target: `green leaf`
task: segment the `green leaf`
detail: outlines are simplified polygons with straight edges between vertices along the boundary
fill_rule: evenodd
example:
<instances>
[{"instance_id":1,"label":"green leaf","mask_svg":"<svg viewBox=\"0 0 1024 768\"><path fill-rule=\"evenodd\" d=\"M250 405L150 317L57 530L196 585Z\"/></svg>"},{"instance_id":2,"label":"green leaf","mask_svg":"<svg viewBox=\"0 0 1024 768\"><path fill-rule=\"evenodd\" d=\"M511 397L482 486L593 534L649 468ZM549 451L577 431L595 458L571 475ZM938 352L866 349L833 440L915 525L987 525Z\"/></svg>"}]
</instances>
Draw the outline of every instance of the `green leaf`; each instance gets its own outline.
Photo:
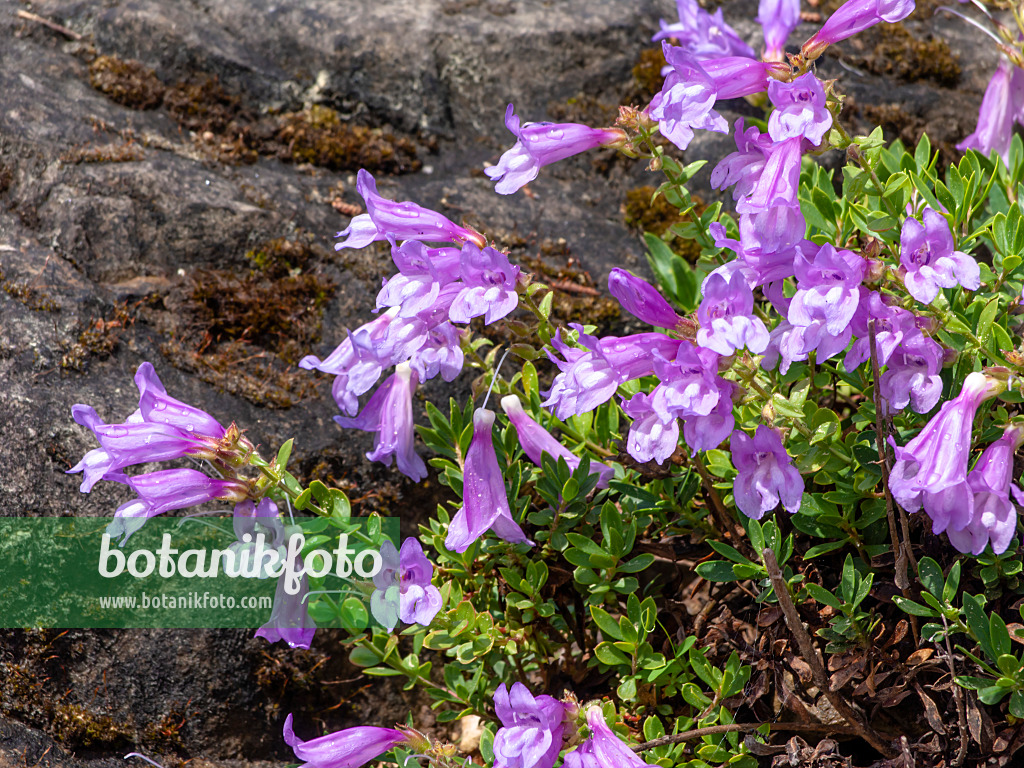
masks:
<instances>
[{"instance_id":1,"label":"green leaf","mask_svg":"<svg viewBox=\"0 0 1024 768\"><path fill-rule=\"evenodd\" d=\"M901 596L893 596L893 602L903 611L911 615L922 617L936 617L940 615L937 611L908 599Z\"/></svg>"},{"instance_id":2,"label":"green leaf","mask_svg":"<svg viewBox=\"0 0 1024 768\"><path fill-rule=\"evenodd\" d=\"M294 440L289 438L280 448L277 454L276 461L276 469L279 471L285 469L291 454Z\"/></svg>"},{"instance_id":3,"label":"green leaf","mask_svg":"<svg viewBox=\"0 0 1024 768\"><path fill-rule=\"evenodd\" d=\"M929 557L924 557L919 562L919 579L922 585L926 589L933 595L937 597L942 595L945 583L945 578L940 567L936 561Z\"/></svg>"},{"instance_id":4,"label":"green leaf","mask_svg":"<svg viewBox=\"0 0 1024 768\"><path fill-rule=\"evenodd\" d=\"M361 667L372 667L380 662L379 656L372 651L362 646L355 646L349 654L349 660L354 666Z\"/></svg>"},{"instance_id":5,"label":"green leaf","mask_svg":"<svg viewBox=\"0 0 1024 768\"><path fill-rule=\"evenodd\" d=\"M842 610L843 603L837 596L815 583L809 582L803 586L813 599L823 605L830 606L837 610Z\"/></svg>"},{"instance_id":6,"label":"green leaf","mask_svg":"<svg viewBox=\"0 0 1024 768\"><path fill-rule=\"evenodd\" d=\"M645 233L644 238L648 248L648 261L659 283L671 297L686 311L695 310L698 287L697 278L691 267L660 238L652 233Z\"/></svg>"},{"instance_id":7,"label":"green leaf","mask_svg":"<svg viewBox=\"0 0 1024 768\"><path fill-rule=\"evenodd\" d=\"M698 564L695 569L698 575L710 582L729 582L737 580L733 568L733 564L725 561L716 561L708 561Z\"/></svg>"},{"instance_id":8,"label":"green leaf","mask_svg":"<svg viewBox=\"0 0 1024 768\"><path fill-rule=\"evenodd\" d=\"M605 636L619 640L623 639L618 622L610 616L607 611L597 606L590 606L591 616L598 627Z\"/></svg>"}]
</instances>

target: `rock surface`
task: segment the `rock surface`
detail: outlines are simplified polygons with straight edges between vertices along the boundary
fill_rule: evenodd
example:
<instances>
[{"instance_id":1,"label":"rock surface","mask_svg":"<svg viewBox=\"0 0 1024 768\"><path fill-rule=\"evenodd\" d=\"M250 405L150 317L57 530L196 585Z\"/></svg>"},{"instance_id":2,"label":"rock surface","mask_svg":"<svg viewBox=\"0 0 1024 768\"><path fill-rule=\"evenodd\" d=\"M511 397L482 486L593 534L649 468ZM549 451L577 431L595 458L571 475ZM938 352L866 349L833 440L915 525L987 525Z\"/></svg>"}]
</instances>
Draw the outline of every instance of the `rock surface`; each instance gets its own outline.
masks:
<instances>
[{"instance_id":1,"label":"rock surface","mask_svg":"<svg viewBox=\"0 0 1024 768\"><path fill-rule=\"evenodd\" d=\"M254 442L271 447L296 436L295 464L302 475L322 477L369 498L363 506L411 520L430 513L438 488L400 483L392 471L366 462L367 436L338 430L326 382L294 367L302 353L326 354L349 328L369 318L370 299L390 265L384 250L335 254L331 238L360 207L353 174L359 163L378 163L381 191L469 222L522 258L541 256L550 267L589 271L598 285L616 264L642 270L643 248L620 212L627 190L654 182L641 166L599 152L546 169L526 194L500 198L479 170L511 143L501 119L510 100L524 119L614 120L614 105L644 93L631 73L659 20L675 14L671 0L244 0L35 2L30 11L67 31L16 14L28 5L0 0L0 429L0 515L105 515L127 498L123 488L102 482L88 497L78 493L79 478L64 474L94 443L68 415L71 403L88 403L113 422L135 409L134 369L151 360L171 393L247 430ZM278 736L285 713L299 711L302 734L361 721L387 724L417 704L389 687L367 692L333 635L320 633L309 655L271 648L245 631L0 632L0 765L114 765L128 751L218 763L291 758ZM936 68L934 51L895 68L891 57L901 44L871 32L824 59L820 70L852 97L851 118L859 128L879 119L911 141L925 129L944 151L972 130L978 103L996 56L958 21L908 21L911 41L925 41L930 30L947 39L963 73ZM759 40L753 2L727 3L725 16L752 42ZM685 159L716 158L730 150L730 137L709 135L694 142ZM693 188L707 200L706 169ZM444 385L432 384L425 395L447 397ZM755 112L741 102L726 118Z\"/></svg>"}]
</instances>

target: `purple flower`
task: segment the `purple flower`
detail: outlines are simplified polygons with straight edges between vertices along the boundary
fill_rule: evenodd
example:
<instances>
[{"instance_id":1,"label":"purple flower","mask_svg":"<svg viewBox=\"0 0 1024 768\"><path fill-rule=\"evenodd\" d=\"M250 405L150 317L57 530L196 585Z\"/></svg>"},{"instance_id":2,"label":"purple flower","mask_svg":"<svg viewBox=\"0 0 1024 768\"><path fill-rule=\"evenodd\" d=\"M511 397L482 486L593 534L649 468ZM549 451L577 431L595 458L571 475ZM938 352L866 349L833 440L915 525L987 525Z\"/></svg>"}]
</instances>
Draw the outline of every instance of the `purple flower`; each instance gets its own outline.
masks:
<instances>
[{"instance_id":1,"label":"purple flower","mask_svg":"<svg viewBox=\"0 0 1024 768\"><path fill-rule=\"evenodd\" d=\"M309 587L307 575L303 572L300 577L298 590L292 595L286 589L287 576L283 574L279 578L275 594L273 606L269 620L255 632L255 636L264 638L269 643L284 641L289 647L309 649L317 626L308 613L308 598Z\"/></svg>"},{"instance_id":2,"label":"purple flower","mask_svg":"<svg viewBox=\"0 0 1024 768\"><path fill-rule=\"evenodd\" d=\"M682 49L663 42L663 52L671 69L667 75L662 89L652 100L647 110L650 117L658 122L661 133L680 149L685 149L693 138L695 129L706 129L723 133L727 132L728 126L724 118L713 110L717 95L714 83L696 60L691 58Z\"/></svg>"},{"instance_id":3,"label":"purple flower","mask_svg":"<svg viewBox=\"0 0 1024 768\"><path fill-rule=\"evenodd\" d=\"M800 24L800 0L760 0L756 21L762 25L765 48L763 55L764 60L778 61L785 60L785 44L790 34Z\"/></svg>"},{"instance_id":4,"label":"purple flower","mask_svg":"<svg viewBox=\"0 0 1024 768\"><path fill-rule=\"evenodd\" d=\"M503 478L493 444L492 427L495 417L494 411L478 408L473 415L474 432L465 460L463 471L463 505L458 511L449 526L445 547L451 551L462 553L490 528L498 537L510 542L533 544L512 517Z\"/></svg>"},{"instance_id":5,"label":"purple flower","mask_svg":"<svg viewBox=\"0 0 1024 768\"><path fill-rule=\"evenodd\" d=\"M744 56L755 59L755 53L724 20L721 8L710 14L699 5L696 0L676 0L680 22L668 25L664 20L660 21L661 30L652 37L655 42L672 38L677 39L684 50L699 60L724 56Z\"/></svg>"},{"instance_id":6,"label":"purple flower","mask_svg":"<svg viewBox=\"0 0 1024 768\"><path fill-rule=\"evenodd\" d=\"M660 465L674 454L679 444L679 427L677 418L664 419L656 412L651 403L650 395L641 392L632 396L630 400L622 402L622 410L633 420L627 438L627 451L631 457L640 462L656 461Z\"/></svg>"},{"instance_id":7,"label":"purple flower","mask_svg":"<svg viewBox=\"0 0 1024 768\"><path fill-rule=\"evenodd\" d=\"M648 765L619 738L607 725L599 705L593 705L586 710L587 723L592 735L576 748L565 755L563 762L564 768L640 768Z\"/></svg>"},{"instance_id":8,"label":"purple flower","mask_svg":"<svg viewBox=\"0 0 1024 768\"><path fill-rule=\"evenodd\" d=\"M365 454L370 461L379 461L389 466L394 455L398 470L416 482L427 476L426 466L414 447L414 426L412 410L412 396L418 383L417 375L407 362L396 366L395 372L375 392L359 415L353 418L335 416L334 420L343 427L378 433L374 450Z\"/></svg>"},{"instance_id":9,"label":"purple flower","mask_svg":"<svg viewBox=\"0 0 1024 768\"><path fill-rule=\"evenodd\" d=\"M719 274L711 274L703 285L703 298L698 310L698 317L701 327L696 336L697 343L724 356L732 355L734 351L745 348L756 354L762 353L767 347L769 339L768 332L763 322L753 315L753 293L743 275L737 270L729 280Z\"/></svg>"},{"instance_id":10,"label":"purple flower","mask_svg":"<svg viewBox=\"0 0 1024 768\"><path fill-rule=\"evenodd\" d=\"M889 415L893 412L904 409L909 403L917 413L926 414L937 404L942 392L942 381L939 374L943 361L943 349L933 340L919 331L906 337L888 360L888 367L879 380L879 392L883 400L883 415Z\"/></svg>"},{"instance_id":11,"label":"purple flower","mask_svg":"<svg viewBox=\"0 0 1024 768\"><path fill-rule=\"evenodd\" d=\"M985 449L974 468L967 476L968 487L973 495L974 514L967 526L960 530L946 529L951 542L959 551L980 555L990 543L994 554L999 555L1006 551L1016 531L1017 515L1016 506L1010 498L1011 491L1017 504L1024 504L1024 494L1013 480L1014 453L1024 440L1024 427L1012 426L1006 429L1002 437Z\"/></svg>"},{"instance_id":12,"label":"purple flower","mask_svg":"<svg viewBox=\"0 0 1024 768\"><path fill-rule=\"evenodd\" d=\"M764 425L759 425L753 438L738 430L734 432L731 440L732 460L737 472L733 488L737 507L748 517L759 520L766 513L776 508L780 503L789 513L796 513L800 508L804 486L803 480L785 449L778 432Z\"/></svg>"},{"instance_id":13,"label":"purple flower","mask_svg":"<svg viewBox=\"0 0 1024 768\"><path fill-rule=\"evenodd\" d=\"M464 355L461 345L462 332L450 323L443 322L430 330L423 345L414 352L409 361L412 368L423 382L440 374L445 381L453 381L461 372L464 362Z\"/></svg>"},{"instance_id":14,"label":"purple flower","mask_svg":"<svg viewBox=\"0 0 1024 768\"><path fill-rule=\"evenodd\" d=\"M540 168L594 148L624 142L627 136L620 128L597 129L574 123L528 123L521 125L519 117L515 115L513 105L509 104L506 112L505 125L517 138L515 145L503 154L496 166L485 169L486 176L496 181L495 190L498 194L509 195L520 189L538 176Z\"/></svg>"},{"instance_id":15,"label":"purple flower","mask_svg":"<svg viewBox=\"0 0 1024 768\"><path fill-rule=\"evenodd\" d=\"M844 367L851 372L865 362L870 359L870 338L869 321L875 320L876 347L879 366L884 366L903 340L919 332L916 315L898 306L893 306L879 293L860 286L860 300L851 322L853 335L857 338L844 359Z\"/></svg>"},{"instance_id":16,"label":"purple flower","mask_svg":"<svg viewBox=\"0 0 1024 768\"><path fill-rule=\"evenodd\" d=\"M725 380L717 375L719 355L713 351L699 347L688 340L679 345L675 356L670 360L656 352L654 356L654 372L661 382L652 393L652 405L664 421L673 418L684 418L709 415L721 398Z\"/></svg>"},{"instance_id":17,"label":"purple flower","mask_svg":"<svg viewBox=\"0 0 1024 768\"><path fill-rule=\"evenodd\" d=\"M510 263L507 255L493 248L488 247L481 249L474 244L468 242L462 249L460 268L463 285L450 307L449 316L452 322L466 323L476 316L484 315L484 323L490 324L506 316L518 306L518 295L515 290L520 268Z\"/></svg>"},{"instance_id":18,"label":"purple flower","mask_svg":"<svg viewBox=\"0 0 1024 768\"><path fill-rule=\"evenodd\" d=\"M727 238L724 226L717 222L709 225L709 232L714 238L717 246L734 250L739 257L738 261L728 263L715 271L731 280L731 272L735 270L743 273L751 287L779 282L795 274L794 261L800 253L812 258L820 246L802 239L805 229L802 217L797 209L795 213L798 222L790 230L773 232L758 230L758 216L741 215L739 223L740 241Z\"/></svg>"},{"instance_id":19,"label":"purple flower","mask_svg":"<svg viewBox=\"0 0 1024 768\"><path fill-rule=\"evenodd\" d=\"M729 56L718 58L702 60L700 65L710 78L714 87L717 99L724 100L743 97L763 92L768 88L770 79L774 76L788 76L792 69L787 65L776 62L764 62L741 56Z\"/></svg>"},{"instance_id":20,"label":"purple flower","mask_svg":"<svg viewBox=\"0 0 1024 768\"><path fill-rule=\"evenodd\" d=\"M111 537L122 536L120 546L150 518L168 511L199 505L217 499L226 499L237 502L245 498L248 491L246 484L237 480L212 478L196 470L185 468L177 468L152 472L132 477L119 476L106 478L127 484L139 497L120 506L115 512L113 521L108 525L107 532Z\"/></svg>"},{"instance_id":21,"label":"purple flower","mask_svg":"<svg viewBox=\"0 0 1024 768\"><path fill-rule=\"evenodd\" d=\"M848 250L837 250L830 244L824 244L811 260L802 254L797 256L794 266L798 284L798 289L792 300L788 314L789 321L795 326L810 326L817 321L822 323L829 334L838 335L848 330L859 303L860 287L867 264L862 257Z\"/></svg>"},{"instance_id":22,"label":"purple flower","mask_svg":"<svg viewBox=\"0 0 1024 768\"><path fill-rule=\"evenodd\" d=\"M523 683L515 682L509 692L503 682L494 693L495 712L502 724L493 740L494 768L552 768L562 747L565 709L561 703L547 695L533 696Z\"/></svg>"},{"instance_id":23,"label":"purple flower","mask_svg":"<svg viewBox=\"0 0 1024 768\"><path fill-rule=\"evenodd\" d=\"M354 217L347 228L339 233L337 237L347 237L344 241L335 245L336 250L347 248L362 248L373 242L387 240L412 240L461 243L472 242L483 248L487 240L479 233L456 224L445 217L411 202L396 202L383 198L378 194L375 180L369 172L361 168L357 176L357 189L364 199L368 213Z\"/></svg>"},{"instance_id":24,"label":"purple flower","mask_svg":"<svg viewBox=\"0 0 1024 768\"><path fill-rule=\"evenodd\" d=\"M501 399L501 406L515 427L521 448L528 458L537 466L541 466L542 455L546 453L555 458L563 458L572 472L580 465L580 459L566 448L545 429L525 412L517 395L509 395ZM600 476L596 487L605 488L615 472L612 468L599 462L591 461L590 465L591 473Z\"/></svg>"},{"instance_id":25,"label":"purple flower","mask_svg":"<svg viewBox=\"0 0 1024 768\"><path fill-rule=\"evenodd\" d=\"M933 521L933 532L940 533L947 529L960 530L969 524L974 513L973 495L970 491L966 479L973 420L981 403L998 392L1002 385L981 373L974 372L967 375L959 396L943 404L940 410L906 446L895 448L896 460L890 475L890 489L894 498L906 511L915 512L923 507Z\"/></svg>"},{"instance_id":26,"label":"purple flower","mask_svg":"<svg viewBox=\"0 0 1024 768\"><path fill-rule=\"evenodd\" d=\"M769 119L768 132L772 139L777 142L798 137L804 138L813 145L818 146L832 125L832 116L826 105L826 95L821 82L813 73L809 72L787 83L774 80L767 86L769 97L775 107Z\"/></svg>"},{"instance_id":27,"label":"purple flower","mask_svg":"<svg viewBox=\"0 0 1024 768\"><path fill-rule=\"evenodd\" d=\"M618 300L622 307L644 322L657 327L673 329L682 319L657 289L644 280L620 268L613 268L609 274L608 287L611 294Z\"/></svg>"},{"instance_id":28,"label":"purple flower","mask_svg":"<svg viewBox=\"0 0 1024 768\"><path fill-rule=\"evenodd\" d=\"M258 535L263 534L266 548L276 549L284 543L285 527L279 515L277 506L270 497L265 497L257 503L250 499L245 499L234 506L232 522L236 540L228 548L234 553L237 563L245 550L253 551L257 548L256 539ZM271 575L263 562L263 568L257 577L263 579Z\"/></svg>"},{"instance_id":29,"label":"purple flower","mask_svg":"<svg viewBox=\"0 0 1024 768\"><path fill-rule=\"evenodd\" d=\"M584 334L579 324L570 324L579 331L579 342L585 349L572 348L562 342L558 331L551 343L562 356L561 360L548 353L560 372L555 378L543 406L553 408L557 418L564 420L571 416L590 412L613 397L619 384L654 373L655 354L665 359L673 359L683 342L660 333L644 333L621 337L607 337L600 339Z\"/></svg>"},{"instance_id":30,"label":"purple flower","mask_svg":"<svg viewBox=\"0 0 1024 768\"><path fill-rule=\"evenodd\" d=\"M208 413L169 396L149 362L143 362L134 376L140 393L139 408L121 424L105 424L91 406L76 403L71 409L76 422L90 429L100 444L99 448L91 450L68 473L83 472L82 492L88 492L104 476L137 464L169 460L189 455L211 457L227 431Z\"/></svg>"},{"instance_id":31,"label":"purple flower","mask_svg":"<svg viewBox=\"0 0 1024 768\"><path fill-rule=\"evenodd\" d=\"M304 357L299 364L301 368L318 370L336 376L332 389L333 398L343 412L352 415L358 410L358 397L371 389L386 368L405 361L427 341L429 324L418 317L398 317L399 308L394 307L354 331L323 361L312 355Z\"/></svg>"},{"instance_id":32,"label":"purple flower","mask_svg":"<svg viewBox=\"0 0 1024 768\"><path fill-rule=\"evenodd\" d=\"M377 308L400 307L399 317L411 317L430 309L437 299L441 288L459 278L460 249L451 248L429 248L421 242L409 240L399 246L392 244L392 256L401 273L387 280L377 297Z\"/></svg>"},{"instance_id":33,"label":"purple flower","mask_svg":"<svg viewBox=\"0 0 1024 768\"><path fill-rule=\"evenodd\" d=\"M943 215L930 208L924 208L922 224L909 216L904 222L901 233L900 248L901 265L906 269L904 283L909 293L920 302L928 304L935 299L941 288L951 288L959 285L969 290L977 290L980 286L980 268L971 256L954 249L954 243L948 222Z\"/></svg>"},{"instance_id":34,"label":"purple flower","mask_svg":"<svg viewBox=\"0 0 1024 768\"><path fill-rule=\"evenodd\" d=\"M744 130L744 119L739 117L734 126L734 139L738 150L726 156L712 170L710 182L712 188L723 190L733 186L733 199L737 200L749 196L760 177L773 142L769 134L762 134L755 125Z\"/></svg>"},{"instance_id":35,"label":"purple flower","mask_svg":"<svg viewBox=\"0 0 1024 768\"><path fill-rule=\"evenodd\" d=\"M1013 134L1013 122L1022 122L1022 111L1024 107L1024 72L1002 56L985 90L975 131L955 146L959 151L974 149L986 157L994 151L1000 155L1005 163L1009 164L1009 151Z\"/></svg>"},{"instance_id":36,"label":"purple flower","mask_svg":"<svg viewBox=\"0 0 1024 768\"><path fill-rule=\"evenodd\" d=\"M847 0L802 47L803 56L810 60L817 58L830 45L848 38L882 21L893 23L901 21L911 14L915 8L914 0Z\"/></svg>"},{"instance_id":37,"label":"purple flower","mask_svg":"<svg viewBox=\"0 0 1024 768\"><path fill-rule=\"evenodd\" d=\"M381 546L382 567L373 580L376 588L371 596L371 613L391 633L400 618L405 623L428 626L442 607L442 600L439 589L431 584L434 568L432 563L428 560L418 539L411 537L404 540L400 553L388 539Z\"/></svg>"},{"instance_id":38,"label":"purple flower","mask_svg":"<svg viewBox=\"0 0 1024 768\"><path fill-rule=\"evenodd\" d=\"M395 729L366 726L359 726L339 731L307 741L303 741L294 735L292 724L293 716L289 713L284 725L284 738L302 764L299 768L358 768L408 740L406 735Z\"/></svg>"},{"instance_id":39,"label":"purple flower","mask_svg":"<svg viewBox=\"0 0 1024 768\"><path fill-rule=\"evenodd\" d=\"M787 212L794 209L799 215L799 205L798 194L800 165L802 153L800 137L794 137L775 143L769 148L766 161L748 195L737 199L736 211L742 214L757 214L781 208L786 215L782 223L786 230L791 229L793 218ZM797 239L803 236L803 220L800 216L801 228Z\"/></svg>"},{"instance_id":40,"label":"purple flower","mask_svg":"<svg viewBox=\"0 0 1024 768\"><path fill-rule=\"evenodd\" d=\"M707 451L718 447L733 431L735 424L733 405L735 395L741 391L740 387L734 383L719 377L718 384L720 397L711 412L705 415L695 415L684 419L683 436L693 455L700 451Z\"/></svg>"}]
</instances>

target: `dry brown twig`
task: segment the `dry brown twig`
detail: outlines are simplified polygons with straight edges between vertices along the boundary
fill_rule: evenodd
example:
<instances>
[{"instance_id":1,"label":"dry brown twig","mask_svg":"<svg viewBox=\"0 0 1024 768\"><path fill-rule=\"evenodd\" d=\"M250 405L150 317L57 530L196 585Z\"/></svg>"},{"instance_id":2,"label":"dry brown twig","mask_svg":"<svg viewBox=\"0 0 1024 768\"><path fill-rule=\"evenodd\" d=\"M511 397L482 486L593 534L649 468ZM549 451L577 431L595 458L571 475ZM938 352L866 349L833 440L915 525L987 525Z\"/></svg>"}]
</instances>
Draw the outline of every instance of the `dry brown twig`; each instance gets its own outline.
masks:
<instances>
[{"instance_id":1,"label":"dry brown twig","mask_svg":"<svg viewBox=\"0 0 1024 768\"><path fill-rule=\"evenodd\" d=\"M16 11L16 17L39 24L59 33L73 40L77 41L82 39L82 35L64 26L33 13L20 9Z\"/></svg>"},{"instance_id":2,"label":"dry brown twig","mask_svg":"<svg viewBox=\"0 0 1024 768\"><path fill-rule=\"evenodd\" d=\"M837 713L845 719L859 736L885 757L894 758L898 753L871 728L865 724L844 699L836 692L832 690L829 678L788 592L788 588L777 562L774 551L766 547L762 554L765 566L786 622L803 658L809 666L816 686L820 689Z\"/></svg>"}]
</instances>

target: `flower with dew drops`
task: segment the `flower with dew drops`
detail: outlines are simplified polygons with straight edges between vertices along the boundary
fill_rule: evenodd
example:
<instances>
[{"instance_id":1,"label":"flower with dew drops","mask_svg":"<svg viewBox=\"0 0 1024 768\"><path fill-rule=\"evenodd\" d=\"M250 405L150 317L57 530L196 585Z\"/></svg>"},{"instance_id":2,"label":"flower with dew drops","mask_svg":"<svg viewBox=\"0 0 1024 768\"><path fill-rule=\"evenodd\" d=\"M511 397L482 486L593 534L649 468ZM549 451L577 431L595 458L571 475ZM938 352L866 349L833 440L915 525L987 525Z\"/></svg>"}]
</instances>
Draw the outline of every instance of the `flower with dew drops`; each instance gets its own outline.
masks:
<instances>
[{"instance_id":1,"label":"flower with dew drops","mask_svg":"<svg viewBox=\"0 0 1024 768\"><path fill-rule=\"evenodd\" d=\"M445 546L449 550L462 553L488 530L492 530L498 537L513 543L525 543L533 545L513 518L510 510L504 481L497 459L492 434L495 413L485 408L477 408L473 418L473 435L466 456L463 471L463 504L449 525Z\"/></svg>"},{"instance_id":2,"label":"flower with dew drops","mask_svg":"<svg viewBox=\"0 0 1024 768\"><path fill-rule=\"evenodd\" d=\"M906 446L895 448L896 460L890 473L890 489L895 500L910 513L923 508L931 518L933 532L937 534L949 529L961 530L969 524L974 514L974 495L970 490L967 477L973 422L978 409L983 401L998 394L1005 385L979 372L972 372L965 378L960 394L943 404L940 410Z\"/></svg>"},{"instance_id":3,"label":"flower with dew drops","mask_svg":"<svg viewBox=\"0 0 1024 768\"><path fill-rule=\"evenodd\" d=\"M284 725L284 740L302 763L301 768L358 768L410 739L408 734L400 730L370 726L356 726L306 741L299 739L294 733L292 724L293 716L289 713Z\"/></svg>"}]
</instances>

